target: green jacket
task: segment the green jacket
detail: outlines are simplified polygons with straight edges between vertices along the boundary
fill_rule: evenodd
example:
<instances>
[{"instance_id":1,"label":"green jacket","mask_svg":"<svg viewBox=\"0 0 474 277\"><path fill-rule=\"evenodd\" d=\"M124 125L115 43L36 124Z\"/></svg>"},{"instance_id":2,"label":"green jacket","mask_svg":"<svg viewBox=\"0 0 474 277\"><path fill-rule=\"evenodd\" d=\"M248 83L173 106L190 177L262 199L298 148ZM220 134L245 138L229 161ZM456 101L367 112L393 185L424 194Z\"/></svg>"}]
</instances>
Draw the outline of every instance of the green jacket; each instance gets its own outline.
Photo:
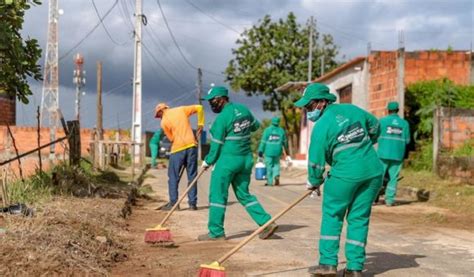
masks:
<instances>
[{"instance_id":1,"label":"green jacket","mask_svg":"<svg viewBox=\"0 0 474 277\"><path fill-rule=\"evenodd\" d=\"M254 117L247 107L243 105L235 103L227 103L221 112L219 113L211 127L210 131L211 141L210 150L208 154L205 158L205 162L210 165L214 164L216 162L220 155L246 155L251 153L251 132L253 132L259 128L260 124Z\"/></svg>"},{"instance_id":2,"label":"green jacket","mask_svg":"<svg viewBox=\"0 0 474 277\"><path fill-rule=\"evenodd\" d=\"M160 143L162 138L163 138L164 133L162 129L161 128L157 130L154 134L150 140L150 144L154 144L159 146Z\"/></svg>"},{"instance_id":3,"label":"green jacket","mask_svg":"<svg viewBox=\"0 0 474 277\"><path fill-rule=\"evenodd\" d=\"M277 125L272 124L271 126L267 127L264 131L259 145L258 152L262 152L265 156L272 157L280 157L282 153L282 149L283 147L287 148L288 144L287 143L287 139L285 131Z\"/></svg>"},{"instance_id":4,"label":"green jacket","mask_svg":"<svg viewBox=\"0 0 474 277\"><path fill-rule=\"evenodd\" d=\"M402 161L404 157L406 149L406 145L410 142L410 134L409 125L407 121L399 117L398 114L391 114L381 119L380 120L381 130L381 134L378 140L378 154L381 159L384 159L398 161Z\"/></svg>"},{"instance_id":5,"label":"green jacket","mask_svg":"<svg viewBox=\"0 0 474 277\"><path fill-rule=\"evenodd\" d=\"M311 185L315 186L320 185L323 181L323 175L326 163L331 166L330 175L341 178L350 179L357 181L368 179L382 174L383 169L381 163L372 145L376 142L380 132L380 127L377 119L371 114L352 104L330 104L325 110L322 115L313 128L309 150L308 179Z\"/></svg>"}]
</instances>

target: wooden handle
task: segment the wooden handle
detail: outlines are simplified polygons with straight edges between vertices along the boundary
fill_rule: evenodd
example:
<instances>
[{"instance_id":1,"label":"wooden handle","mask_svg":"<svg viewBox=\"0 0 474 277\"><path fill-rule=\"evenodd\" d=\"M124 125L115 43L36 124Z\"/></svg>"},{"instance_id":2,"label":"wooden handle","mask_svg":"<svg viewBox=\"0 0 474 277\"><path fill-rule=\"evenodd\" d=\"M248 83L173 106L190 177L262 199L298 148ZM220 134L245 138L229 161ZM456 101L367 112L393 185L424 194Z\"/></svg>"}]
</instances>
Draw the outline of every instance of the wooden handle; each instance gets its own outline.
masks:
<instances>
[{"instance_id":1,"label":"wooden handle","mask_svg":"<svg viewBox=\"0 0 474 277\"><path fill-rule=\"evenodd\" d=\"M172 213L176 210L179 205L183 200L186 196L189 191L194 187L198 180L205 171L206 169L202 168L204 169L201 169L197 176L194 179L188 186L184 193L183 193L175 204L172 208L167 214L163 220L161 221L160 225L164 225L164 223L168 220Z\"/></svg>"},{"instance_id":2,"label":"wooden handle","mask_svg":"<svg viewBox=\"0 0 474 277\"><path fill-rule=\"evenodd\" d=\"M261 226L245 239L219 259L216 261L220 264L227 260L227 259L235 253L241 248L245 245L256 236L263 231L263 230L282 216L292 208L308 196L314 191L310 190L309 190L306 192L287 207L276 215L263 225Z\"/></svg>"}]
</instances>

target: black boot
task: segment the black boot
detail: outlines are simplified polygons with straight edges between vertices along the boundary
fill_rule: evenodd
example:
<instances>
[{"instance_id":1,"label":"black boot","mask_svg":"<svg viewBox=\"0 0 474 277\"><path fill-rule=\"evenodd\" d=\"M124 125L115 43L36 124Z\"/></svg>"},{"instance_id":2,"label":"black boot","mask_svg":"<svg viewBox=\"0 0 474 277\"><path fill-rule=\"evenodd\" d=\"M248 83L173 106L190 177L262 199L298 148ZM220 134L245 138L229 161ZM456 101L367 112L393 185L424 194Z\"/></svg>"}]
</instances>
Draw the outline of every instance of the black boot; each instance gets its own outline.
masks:
<instances>
[{"instance_id":1,"label":"black boot","mask_svg":"<svg viewBox=\"0 0 474 277\"><path fill-rule=\"evenodd\" d=\"M344 272L343 277L362 277L363 275L362 276L362 271L360 270L351 270L345 269Z\"/></svg>"},{"instance_id":2,"label":"black boot","mask_svg":"<svg viewBox=\"0 0 474 277\"><path fill-rule=\"evenodd\" d=\"M320 264L322 265L313 266L308 269L308 273L312 276L315 277L325 276L326 277L336 277L337 272L337 268L336 266L328 265L324 265Z\"/></svg>"}]
</instances>

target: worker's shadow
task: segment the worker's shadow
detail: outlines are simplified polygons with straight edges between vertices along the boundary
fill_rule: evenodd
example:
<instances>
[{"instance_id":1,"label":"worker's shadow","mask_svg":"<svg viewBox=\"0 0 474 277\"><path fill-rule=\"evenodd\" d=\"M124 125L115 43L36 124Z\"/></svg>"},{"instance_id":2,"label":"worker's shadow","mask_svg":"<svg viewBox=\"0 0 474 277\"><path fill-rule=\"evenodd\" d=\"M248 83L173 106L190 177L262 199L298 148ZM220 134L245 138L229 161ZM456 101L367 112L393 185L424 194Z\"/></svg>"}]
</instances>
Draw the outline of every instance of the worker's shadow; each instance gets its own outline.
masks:
<instances>
[{"instance_id":1,"label":"worker's shadow","mask_svg":"<svg viewBox=\"0 0 474 277\"><path fill-rule=\"evenodd\" d=\"M284 224L279 226L277 230L269 239L276 240L283 239L282 237L277 234L282 233L293 231L294 230L304 228L309 226L305 225L298 225ZM246 237L254 232L256 230L248 230L233 235L227 236L227 239L234 239Z\"/></svg>"},{"instance_id":2,"label":"worker's shadow","mask_svg":"<svg viewBox=\"0 0 474 277\"><path fill-rule=\"evenodd\" d=\"M408 268L414 268L419 267L419 263L415 260L419 258L424 258L427 256L421 255L395 254L388 252L373 252L367 254L367 258L365 266L364 276L373 276L381 274L391 270L401 269Z\"/></svg>"}]
</instances>

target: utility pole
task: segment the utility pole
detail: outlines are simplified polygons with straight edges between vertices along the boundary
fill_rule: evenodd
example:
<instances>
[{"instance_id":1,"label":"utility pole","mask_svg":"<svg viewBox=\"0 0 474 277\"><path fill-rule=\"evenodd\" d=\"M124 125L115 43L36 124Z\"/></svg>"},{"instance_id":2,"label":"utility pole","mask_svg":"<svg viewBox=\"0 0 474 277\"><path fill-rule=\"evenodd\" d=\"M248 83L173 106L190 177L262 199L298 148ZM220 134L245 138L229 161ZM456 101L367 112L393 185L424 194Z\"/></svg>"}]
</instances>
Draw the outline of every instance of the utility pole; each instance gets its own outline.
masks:
<instances>
[{"instance_id":1,"label":"utility pole","mask_svg":"<svg viewBox=\"0 0 474 277\"><path fill-rule=\"evenodd\" d=\"M84 59L82 55L78 53L75 57L74 60L75 65L75 69L73 73L74 77L73 78L73 82L76 86L76 90L75 111L75 116L76 120L80 121L80 108L81 94L84 92L80 91L84 88L86 80L85 77L85 72L83 68Z\"/></svg>"},{"instance_id":2,"label":"utility pole","mask_svg":"<svg viewBox=\"0 0 474 277\"><path fill-rule=\"evenodd\" d=\"M103 140L103 119L102 92L102 64L99 60L97 63L97 136L98 140Z\"/></svg>"},{"instance_id":3,"label":"utility pole","mask_svg":"<svg viewBox=\"0 0 474 277\"><path fill-rule=\"evenodd\" d=\"M202 72L201 68L198 68L198 72L197 89L197 94L198 104L201 105L202 105L201 96L202 98ZM199 136L197 137L198 145L198 161L201 161L202 157L201 140L201 136Z\"/></svg>"},{"instance_id":4,"label":"utility pole","mask_svg":"<svg viewBox=\"0 0 474 277\"><path fill-rule=\"evenodd\" d=\"M312 62L313 56L312 58L313 46L313 42L314 38L313 37L313 20L314 22L313 16L310 17L309 36L309 47L308 66L308 82L311 82L312 78Z\"/></svg>"},{"instance_id":5,"label":"utility pole","mask_svg":"<svg viewBox=\"0 0 474 277\"><path fill-rule=\"evenodd\" d=\"M142 41L141 43L142 35L142 18L143 14L142 5L142 0L135 0L135 20L134 43L134 69L133 92L133 101L132 132L132 143L135 143L132 147L133 151L133 155L132 163L139 163L141 157L140 153L142 138L141 134L142 132L142 62Z\"/></svg>"}]
</instances>

